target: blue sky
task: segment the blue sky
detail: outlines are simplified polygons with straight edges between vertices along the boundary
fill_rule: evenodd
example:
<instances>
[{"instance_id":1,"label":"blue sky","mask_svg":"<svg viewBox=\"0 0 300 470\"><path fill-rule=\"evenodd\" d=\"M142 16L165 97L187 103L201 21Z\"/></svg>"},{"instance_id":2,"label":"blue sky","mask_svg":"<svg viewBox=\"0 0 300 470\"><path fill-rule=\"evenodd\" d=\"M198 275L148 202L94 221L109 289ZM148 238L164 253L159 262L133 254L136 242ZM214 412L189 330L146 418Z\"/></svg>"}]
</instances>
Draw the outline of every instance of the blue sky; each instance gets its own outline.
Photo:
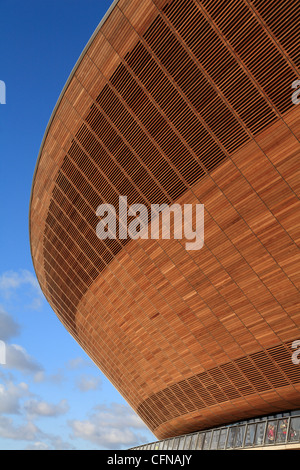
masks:
<instances>
[{"instance_id":1,"label":"blue sky","mask_svg":"<svg viewBox=\"0 0 300 470\"><path fill-rule=\"evenodd\" d=\"M39 289L31 259L29 243L28 220L30 194L34 170L41 142L53 109L67 78L90 37L112 2L107 0L0 0L0 79L6 83L6 105L0 105L0 160L1 192L0 207L1 211L0 318L0 339L6 344L6 365L0 365L0 449L124 449L155 439L125 401L61 325Z\"/></svg>"}]
</instances>

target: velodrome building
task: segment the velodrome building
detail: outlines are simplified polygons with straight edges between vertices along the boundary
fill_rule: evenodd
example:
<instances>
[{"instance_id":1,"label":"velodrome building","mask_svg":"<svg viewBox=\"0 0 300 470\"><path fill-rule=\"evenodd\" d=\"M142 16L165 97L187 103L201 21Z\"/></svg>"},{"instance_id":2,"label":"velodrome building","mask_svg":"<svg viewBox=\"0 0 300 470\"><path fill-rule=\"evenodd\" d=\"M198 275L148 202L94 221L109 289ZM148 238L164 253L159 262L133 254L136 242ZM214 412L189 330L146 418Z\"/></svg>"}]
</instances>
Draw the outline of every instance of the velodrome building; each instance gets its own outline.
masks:
<instances>
[{"instance_id":1,"label":"velodrome building","mask_svg":"<svg viewBox=\"0 0 300 470\"><path fill-rule=\"evenodd\" d=\"M49 122L41 147L34 175L30 205L30 240L33 263L42 290L62 324L98 366L160 441L143 448L230 448L274 445L299 446L300 437L300 202L300 106L299 1L221 0L119 0L114 2L84 49L61 94ZM102 240L97 234L99 205L108 204L115 207L118 221L123 217L117 210L121 195L129 208L136 204L149 208L153 205L204 206L204 242L201 248L188 250L186 237L121 237L120 230ZM178 228L172 219L171 230Z\"/></svg>"}]
</instances>

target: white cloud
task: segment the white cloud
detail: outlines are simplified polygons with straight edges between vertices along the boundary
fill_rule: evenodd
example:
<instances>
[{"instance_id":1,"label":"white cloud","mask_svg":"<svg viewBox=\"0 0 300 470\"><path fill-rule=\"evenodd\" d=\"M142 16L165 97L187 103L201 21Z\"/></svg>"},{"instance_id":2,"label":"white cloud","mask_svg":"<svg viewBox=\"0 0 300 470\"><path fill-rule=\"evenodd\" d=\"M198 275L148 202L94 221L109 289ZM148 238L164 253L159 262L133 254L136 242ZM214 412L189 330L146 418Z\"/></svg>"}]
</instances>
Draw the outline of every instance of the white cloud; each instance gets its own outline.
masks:
<instances>
[{"instance_id":1,"label":"white cloud","mask_svg":"<svg viewBox=\"0 0 300 470\"><path fill-rule=\"evenodd\" d=\"M0 383L0 413L5 414L20 414L21 408L20 404L20 400L29 394L28 388L27 384L23 383L23 382L15 386L12 382L9 382L5 385Z\"/></svg>"},{"instance_id":2,"label":"white cloud","mask_svg":"<svg viewBox=\"0 0 300 470\"><path fill-rule=\"evenodd\" d=\"M148 430L145 425L132 409L124 405L112 403L110 407L104 405L96 407L89 420L79 421L81 420L74 420L69 422L73 432L74 437L80 438L91 442L103 449L126 449L145 442L149 440L143 433L147 434Z\"/></svg>"},{"instance_id":3,"label":"white cloud","mask_svg":"<svg viewBox=\"0 0 300 470\"><path fill-rule=\"evenodd\" d=\"M79 379L76 381L76 385L80 391L85 392L92 390L96 390L101 388L101 380L98 378L91 376L85 375L81 375Z\"/></svg>"},{"instance_id":4,"label":"white cloud","mask_svg":"<svg viewBox=\"0 0 300 470\"><path fill-rule=\"evenodd\" d=\"M77 357L77 358L72 359L67 362L66 367L71 370L77 370L84 367L93 365L91 360L87 360L81 357Z\"/></svg>"},{"instance_id":5,"label":"white cloud","mask_svg":"<svg viewBox=\"0 0 300 470\"><path fill-rule=\"evenodd\" d=\"M0 290L5 291L13 290L18 288L22 285L27 284L31 285L37 292L42 293L38 282L36 278L30 271L26 270L21 270L18 272L10 270L12 271L7 271L3 273L0 277Z\"/></svg>"},{"instance_id":6,"label":"white cloud","mask_svg":"<svg viewBox=\"0 0 300 470\"><path fill-rule=\"evenodd\" d=\"M7 439L13 441L27 441L28 445L25 449L40 450L57 450L64 450L74 449L73 445L62 440L61 436L54 435L43 431L35 424L35 420L40 417L47 418L60 416L68 411L69 407L66 400L62 400L57 404L53 404L32 398L33 394L31 393L27 384L23 382L16 385L10 380L6 381L3 373L0 379L4 381L0 385L0 439ZM9 417L4 415L16 415L13 417Z\"/></svg>"},{"instance_id":7,"label":"white cloud","mask_svg":"<svg viewBox=\"0 0 300 470\"><path fill-rule=\"evenodd\" d=\"M143 421L139 417L129 406L121 404L116 403L112 403L110 407L108 407L105 405L100 405L95 408L96 412L95 417L98 423L106 426L122 428L129 427L137 429L147 429Z\"/></svg>"},{"instance_id":8,"label":"white cloud","mask_svg":"<svg viewBox=\"0 0 300 470\"><path fill-rule=\"evenodd\" d=\"M33 378L35 383L41 383L45 381L45 371L43 370L41 370L39 371L34 374L34 378Z\"/></svg>"},{"instance_id":9,"label":"white cloud","mask_svg":"<svg viewBox=\"0 0 300 470\"><path fill-rule=\"evenodd\" d=\"M39 430L34 423L28 422L22 425L16 425L11 418L0 416L0 437L8 439L18 440L25 441L29 441L36 440L36 435Z\"/></svg>"},{"instance_id":10,"label":"white cloud","mask_svg":"<svg viewBox=\"0 0 300 470\"><path fill-rule=\"evenodd\" d=\"M42 449L42 444L47 445L46 442L49 442L48 449L53 450L74 450L76 449L73 445L68 442L64 441L63 440L60 436L54 435L47 433L43 433L41 432L39 436L39 443Z\"/></svg>"},{"instance_id":11,"label":"white cloud","mask_svg":"<svg viewBox=\"0 0 300 470\"><path fill-rule=\"evenodd\" d=\"M35 442L33 443L28 445L25 449L26 450L51 450L51 447L47 444L43 442Z\"/></svg>"},{"instance_id":12,"label":"white cloud","mask_svg":"<svg viewBox=\"0 0 300 470\"><path fill-rule=\"evenodd\" d=\"M22 346L15 344L9 344L6 342L13 337L19 335L21 329L19 324L0 306L0 340L5 342L5 364L0 363L2 368L7 369L16 369L22 372L27 373L36 373L38 382L39 378L38 374L42 374L43 369L40 364L38 364L36 360L28 354L26 350Z\"/></svg>"},{"instance_id":13,"label":"white cloud","mask_svg":"<svg viewBox=\"0 0 300 470\"><path fill-rule=\"evenodd\" d=\"M15 296L16 291L25 285L28 291L28 287L32 289L34 295L31 294L31 303L26 307L35 310L39 310L42 304L43 294L36 277L29 270L22 269L17 272L12 270L4 272L0 276L0 291L2 295L7 299L11 297L13 292Z\"/></svg>"},{"instance_id":14,"label":"white cloud","mask_svg":"<svg viewBox=\"0 0 300 470\"><path fill-rule=\"evenodd\" d=\"M40 401L33 399L25 403L24 407L28 414L32 417L55 417L67 413L69 409L68 401L64 399L57 405L49 403L45 401Z\"/></svg>"},{"instance_id":15,"label":"white cloud","mask_svg":"<svg viewBox=\"0 0 300 470\"><path fill-rule=\"evenodd\" d=\"M31 303L28 307L29 308L32 310L40 310L42 306L42 297L37 297L33 298L33 299Z\"/></svg>"},{"instance_id":16,"label":"white cloud","mask_svg":"<svg viewBox=\"0 0 300 470\"><path fill-rule=\"evenodd\" d=\"M20 327L8 313L0 306L0 339L4 341L8 340L12 337L17 336L20 332Z\"/></svg>"},{"instance_id":17,"label":"white cloud","mask_svg":"<svg viewBox=\"0 0 300 470\"><path fill-rule=\"evenodd\" d=\"M26 373L38 373L42 371L42 367L38 364L34 358L32 358L22 346L15 344L7 344L6 342L11 339L11 337L18 335L20 332L20 327L8 313L0 306L0 340L5 342L5 365L1 364L3 368L8 369L16 369Z\"/></svg>"},{"instance_id":18,"label":"white cloud","mask_svg":"<svg viewBox=\"0 0 300 470\"><path fill-rule=\"evenodd\" d=\"M14 344L11 345L7 344L6 347L6 364L2 367L9 369L16 369L22 372L27 373L37 373L42 371L43 369L40 364L38 364L34 358L30 356L27 352L22 346Z\"/></svg>"},{"instance_id":19,"label":"white cloud","mask_svg":"<svg viewBox=\"0 0 300 470\"><path fill-rule=\"evenodd\" d=\"M43 383L48 382L57 385L61 385L66 379L65 375L63 370L59 370L54 374L46 374L44 370L39 370L39 371L35 373L33 378L35 383Z\"/></svg>"},{"instance_id":20,"label":"white cloud","mask_svg":"<svg viewBox=\"0 0 300 470\"><path fill-rule=\"evenodd\" d=\"M17 424L10 418L0 416L0 438L16 441L27 441L28 443L24 450L71 450L75 449L73 445L62 440L61 437L44 432L40 429L31 421L27 421L23 424Z\"/></svg>"},{"instance_id":21,"label":"white cloud","mask_svg":"<svg viewBox=\"0 0 300 470\"><path fill-rule=\"evenodd\" d=\"M46 442L41 441L37 441L33 443L26 446L25 450L75 450L75 446L74 448L70 443L65 442L58 436L47 435L47 434L43 435L42 432L40 437L45 439L50 442L49 443L48 445Z\"/></svg>"}]
</instances>

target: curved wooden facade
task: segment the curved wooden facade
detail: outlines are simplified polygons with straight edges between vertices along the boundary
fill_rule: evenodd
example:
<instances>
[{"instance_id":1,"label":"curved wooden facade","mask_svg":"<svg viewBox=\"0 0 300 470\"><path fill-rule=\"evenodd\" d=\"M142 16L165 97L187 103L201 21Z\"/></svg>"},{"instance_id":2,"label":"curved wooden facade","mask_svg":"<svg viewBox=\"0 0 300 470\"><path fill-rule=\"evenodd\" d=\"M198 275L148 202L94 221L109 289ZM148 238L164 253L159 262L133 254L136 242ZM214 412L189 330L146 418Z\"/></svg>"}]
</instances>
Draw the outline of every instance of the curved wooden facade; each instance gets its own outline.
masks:
<instances>
[{"instance_id":1,"label":"curved wooden facade","mask_svg":"<svg viewBox=\"0 0 300 470\"><path fill-rule=\"evenodd\" d=\"M300 253L299 193L300 189L300 107L292 103L292 83L300 78L299 39L299 6L296 1L146 0L120 0L115 2L86 47L61 96L46 132L34 177L30 209L30 237L33 262L43 292L62 323L141 417L159 439L194 431L255 416L300 408L300 366L292 362L292 341L300 339ZM105 202L116 206L119 195L127 195L129 204L205 204L205 245L200 251L185 251L185 240L99 240L96 235L98 205Z\"/></svg>"}]
</instances>

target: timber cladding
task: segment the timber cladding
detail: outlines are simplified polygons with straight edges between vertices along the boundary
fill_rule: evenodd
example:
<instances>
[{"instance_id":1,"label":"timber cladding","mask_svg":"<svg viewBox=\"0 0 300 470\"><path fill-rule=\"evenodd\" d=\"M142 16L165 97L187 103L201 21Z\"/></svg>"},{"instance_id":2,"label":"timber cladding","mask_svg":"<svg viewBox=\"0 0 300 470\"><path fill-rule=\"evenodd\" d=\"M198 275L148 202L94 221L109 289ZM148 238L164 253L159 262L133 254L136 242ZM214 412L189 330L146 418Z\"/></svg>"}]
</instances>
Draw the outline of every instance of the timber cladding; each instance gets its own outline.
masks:
<instances>
[{"instance_id":1,"label":"timber cladding","mask_svg":"<svg viewBox=\"0 0 300 470\"><path fill-rule=\"evenodd\" d=\"M299 7L296 2L163 0L119 0L89 43L56 108L42 146L33 185L30 209L30 232L32 256L38 278L46 297L63 324L142 418L159 439L249 417L299 408L300 366L292 362L292 342L299 339L300 309L299 199L300 183L300 109L291 100L293 82L299 78ZM184 240L100 240L96 235L96 209L102 202L116 206L120 195L128 196L128 204L205 204L205 244L200 251L186 251Z\"/></svg>"}]
</instances>

